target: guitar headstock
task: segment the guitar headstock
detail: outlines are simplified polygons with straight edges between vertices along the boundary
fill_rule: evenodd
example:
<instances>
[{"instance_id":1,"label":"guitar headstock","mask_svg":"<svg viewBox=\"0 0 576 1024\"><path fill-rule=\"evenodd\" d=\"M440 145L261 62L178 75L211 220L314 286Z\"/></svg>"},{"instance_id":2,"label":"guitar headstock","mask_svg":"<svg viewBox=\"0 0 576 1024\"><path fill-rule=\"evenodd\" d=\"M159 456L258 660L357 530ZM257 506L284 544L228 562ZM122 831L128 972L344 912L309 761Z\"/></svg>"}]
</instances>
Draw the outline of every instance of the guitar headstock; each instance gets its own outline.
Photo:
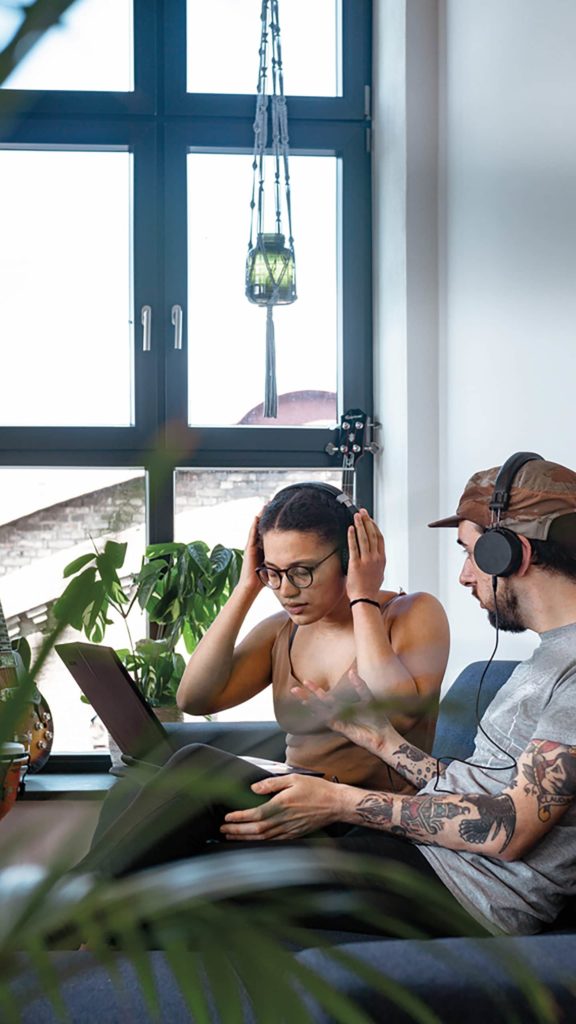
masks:
<instances>
[{"instance_id":1,"label":"guitar headstock","mask_svg":"<svg viewBox=\"0 0 576 1024\"><path fill-rule=\"evenodd\" d=\"M380 424L375 424L370 421L366 413L359 409L350 409L341 416L337 443L330 442L325 449L329 455L342 455L342 490L353 498L354 471L357 461L367 452L374 454L379 450L379 445L371 439L372 429Z\"/></svg>"},{"instance_id":2,"label":"guitar headstock","mask_svg":"<svg viewBox=\"0 0 576 1024\"><path fill-rule=\"evenodd\" d=\"M350 409L341 418L339 429L339 436L337 448L343 457L343 469L353 470L356 463L366 451L368 417L361 409Z\"/></svg>"},{"instance_id":3,"label":"guitar headstock","mask_svg":"<svg viewBox=\"0 0 576 1024\"><path fill-rule=\"evenodd\" d=\"M349 409L341 418L337 443L329 442L325 447L325 451L330 455L343 454L343 468L353 469L356 462L366 451L375 454L380 450L379 444L372 439L372 430L381 425L370 420L366 413L359 409Z\"/></svg>"}]
</instances>

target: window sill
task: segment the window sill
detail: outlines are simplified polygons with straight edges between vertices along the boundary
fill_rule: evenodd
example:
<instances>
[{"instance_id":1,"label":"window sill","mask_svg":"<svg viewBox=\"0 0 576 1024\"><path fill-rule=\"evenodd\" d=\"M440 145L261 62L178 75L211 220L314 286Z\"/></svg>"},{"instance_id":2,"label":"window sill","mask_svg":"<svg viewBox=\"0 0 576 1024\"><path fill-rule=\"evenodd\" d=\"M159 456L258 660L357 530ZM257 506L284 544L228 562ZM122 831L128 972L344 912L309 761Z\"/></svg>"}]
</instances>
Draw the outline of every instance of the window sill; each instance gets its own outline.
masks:
<instances>
[{"instance_id":1,"label":"window sill","mask_svg":"<svg viewBox=\"0 0 576 1024\"><path fill-rule=\"evenodd\" d=\"M18 796L18 801L31 801L61 799L84 799L94 800L103 799L116 780L116 776L109 773L110 758L107 752L63 754L58 753L51 755L45 766L38 773L26 773L23 786Z\"/></svg>"},{"instance_id":2,"label":"window sill","mask_svg":"<svg viewBox=\"0 0 576 1024\"><path fill-rule=\"evenodd\" d=\"M23 788L18 795L18 801L31 801L59 799L75 800L80 799L98 800L103 798L117 780L116 777L106 772L93 772L89 773L67 772L63 773L36 774L27 777Z\"/></svg>"}]
</instances>

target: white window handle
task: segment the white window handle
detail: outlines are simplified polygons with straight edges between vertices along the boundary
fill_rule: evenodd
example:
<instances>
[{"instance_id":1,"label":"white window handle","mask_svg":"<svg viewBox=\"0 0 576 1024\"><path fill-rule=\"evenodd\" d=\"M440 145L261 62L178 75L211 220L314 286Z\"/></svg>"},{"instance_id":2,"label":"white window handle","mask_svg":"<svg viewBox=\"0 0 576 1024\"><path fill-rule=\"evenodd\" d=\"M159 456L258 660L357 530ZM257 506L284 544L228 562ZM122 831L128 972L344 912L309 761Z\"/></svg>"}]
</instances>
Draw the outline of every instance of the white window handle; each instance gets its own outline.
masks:
<instances>
[{"instance_id":1,"label":"white window handle","mask_svg":"<svg viewBox=\"0 0 576 1024\"><path fill-rule=\"evenodd\" d=\"M172 305L171 314L171 321L174 326L174 350L182 350L182 339L183 317L182 308L179 304Z\"/></svg>"},{"instance_id":2,"label":"white window handle","mask_svg":"<svg viewBox=\"0 0 576 1024\"><path fill-rule=\"evenodd\" d=\"M144 305L141 309L142 338L142 350L145 352L151 352L151 329L152 309L150 305Z\"/></svg>"}]
</instances>

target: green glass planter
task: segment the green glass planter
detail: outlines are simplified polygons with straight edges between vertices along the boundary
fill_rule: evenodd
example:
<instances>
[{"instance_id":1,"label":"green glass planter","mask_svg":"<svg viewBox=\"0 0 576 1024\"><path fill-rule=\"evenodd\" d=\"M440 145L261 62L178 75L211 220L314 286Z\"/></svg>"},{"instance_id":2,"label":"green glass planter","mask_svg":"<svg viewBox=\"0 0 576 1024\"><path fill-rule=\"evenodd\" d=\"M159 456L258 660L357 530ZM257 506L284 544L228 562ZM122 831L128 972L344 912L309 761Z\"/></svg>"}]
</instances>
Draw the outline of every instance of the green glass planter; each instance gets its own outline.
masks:
<instances>
[{"instance_id":1,"label":"green glass planter","mask_svg":"<svg viewBox=\"0 0 576 1024\"><path fill-rule=\"evenodd\" d=\"M285 236L280 233L258 234L256 245L249 250L246 266L246 283L245 292L249 301L262 306L290 304L296 300L295 260L292 251L285 246Z\"/></svg>"}]
</instances>

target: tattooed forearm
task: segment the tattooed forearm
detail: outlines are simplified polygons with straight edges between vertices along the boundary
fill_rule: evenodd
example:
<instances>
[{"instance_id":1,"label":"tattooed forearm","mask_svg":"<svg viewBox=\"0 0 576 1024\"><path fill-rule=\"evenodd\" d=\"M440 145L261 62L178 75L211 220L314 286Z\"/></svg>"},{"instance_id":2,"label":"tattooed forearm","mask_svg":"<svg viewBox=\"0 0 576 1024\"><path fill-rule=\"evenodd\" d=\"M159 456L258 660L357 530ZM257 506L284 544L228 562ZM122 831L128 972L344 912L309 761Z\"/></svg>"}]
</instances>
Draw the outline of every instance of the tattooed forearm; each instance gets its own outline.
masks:
<instances>
[{"instance_id":1,"label":"tattooed forearm","mask_svg":"<svg viewBox=\"0 0 576 1024\"><path fill-rule=\"evenodd\" d=\"M430 841L430 837L450 830L450 824L454 818L466 818L458 824L457 834L465 842L476 846L496 839L502 830L505 836L499 853L506 848L514 833L515 821L515 808L512 799L507 796L486 796L482 795L460 797L456 803L453 799L445 800L433 794L411 798L403 798L401 817L403 835L425 841ZM453 845L449 836L446 845ZM439 845L445 845L444 839ZM475 809L479 816L474 816Z\"/></svg>"},{"instance_id":2,"label":"tattooed forearm","mask_svg":"<svg viewBox=\"0 0 576 1024\"><path fill-rule=\"evenodd\" d=\"M409 743L404 742L394 752L395 761L392 765L397 772L409 781L418 789L424 788L429 781L445 773L445 768L434 758Z\"/></svg>"},{"instance_id":3,"label":"tattooed forearm","mask_svg":"<svg viewBox=\"0 0 576 1024\"><path fill-rule=\"evenodd\" d=\"M388 826L392 823L393 801L392 797L381 793L368 793L360 802L357 807L357 811L362 821L369 825L384 827Z\"/></svg>"},{"instance_id":4,"label":"tattooed forearm","mask_svg":"<svg viewBox=\"0 0 576 1024\"><path fill-rule=\"evenodd\" d=\"M513 800L506 793L496 796L480 795L454 796L443 798L435 794L417 794L413 796L396 796L384 793L369 793L362 798L356 809L360 820L369 825L422 844L433 844L461 850L464 844L474 849L492 843L502 835L502 841L495 853L502 853L514 837L516 822L516 812ZM492 848L487 853L493 856Z\"/></svg>"},{"instance_id":5,"label":"tattooed forearm","mask_svg":"<svg viewBox=\"0 0 576 1024\"><path fill-rule=\"evenodd\" d=\"M456 817L468 814L469 809L453 801L447 801L437 796L431 794L412 798L408 797L402 799L401 816L401 825L397 832L424 842L429 841L430 836L435 836L445 828L447 822Z\"/></svg>"},{"instance_id":6,"label":"tattooed forearm","mask_svg":"<svg viewBox=\"0 0 576 1024\"><path fill-rule=\"evenodd\" d=\"M538 819L545 823L550 819L552 806L566 806L573 800L576 793L576 747L545 740L534 739L528 746L525 752L526 760L521 769L527 782L524 788L526 794L535 796L538 804Z\"/></svg>"},{"instance_id":7,"label":"tattooed forearm","mask_svg":"<svg viewBox=\"0 0 576 1024\"><path fill-rule=\"evenodd\" d=\"M504 837L500 852L506 849L514 834L516 823L516 810L513 800L508 795L492 796L483 795L469 796L462 799L475 806L479 813L479 818L469 818L459 824L459 834L466 842L476 845L483 844L490 840L495 840L503 830Z\"/></svg>"}]
</instances>

